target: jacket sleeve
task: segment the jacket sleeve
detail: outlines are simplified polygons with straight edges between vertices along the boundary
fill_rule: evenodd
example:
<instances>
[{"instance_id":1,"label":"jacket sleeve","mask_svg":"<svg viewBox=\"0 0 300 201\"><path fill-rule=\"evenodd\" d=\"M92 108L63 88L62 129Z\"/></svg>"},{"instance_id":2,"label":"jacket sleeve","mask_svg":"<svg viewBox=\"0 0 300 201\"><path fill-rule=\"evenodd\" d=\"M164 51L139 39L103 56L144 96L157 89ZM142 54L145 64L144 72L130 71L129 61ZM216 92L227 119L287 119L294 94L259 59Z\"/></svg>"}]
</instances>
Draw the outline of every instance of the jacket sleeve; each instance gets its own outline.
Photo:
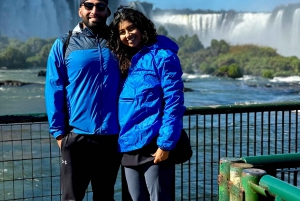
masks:
<instances>
[{"instance_id":1,"label":"jacket sleeve","mask_svg":"<svg viewBox=\"0 0 300 201\"><path fill-rule=\"evenodd\" d=\"M184 105L184 93L183 91L184 87L183 82L181 77L182 73L181 65L179 59L175 53L171 53L168 57L162 58L158 65L158 73L160 77L161 84L163 92L163 110L162 125L159 131L159 136L157 142L158 147L162 149L167 151L172 150L175 146L180 136L183 125L182 119L186 109Z\"/></svg>"},{"instance_id":2,"label":"jacket sleeve","mask_svg":"<svg viewBox=\"0 0 300 201\"><path fill-rule=\"evenodd\" d=\"M66 108L66 96L65 87L67 80L66 71L66 67L64 63L63 52L63 42L58 38L54 43L50 51L47 63L46 77L45 86L45 94L46 110L48 118L49 126L49 130L51 135L56 138L58 136L66 134L66 130L68 121L67 116L68 118L68 113Z\"/></svg>"}]
</instances>

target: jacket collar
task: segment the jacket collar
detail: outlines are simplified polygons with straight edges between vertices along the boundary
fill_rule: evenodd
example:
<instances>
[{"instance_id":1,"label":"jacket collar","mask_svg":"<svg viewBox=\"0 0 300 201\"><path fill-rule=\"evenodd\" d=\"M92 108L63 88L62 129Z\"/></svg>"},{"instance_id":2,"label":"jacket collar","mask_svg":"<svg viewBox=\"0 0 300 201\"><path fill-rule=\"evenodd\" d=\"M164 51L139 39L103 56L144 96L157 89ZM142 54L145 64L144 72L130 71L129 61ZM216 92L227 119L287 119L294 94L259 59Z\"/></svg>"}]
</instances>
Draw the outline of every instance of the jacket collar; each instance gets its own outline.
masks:
<instances>
[{"instance_id":1,"label":"jacket collar","mask_svg":"<svg viewBox=\"0 0 300 201\"><path fill-rule=\"evenodd\" d=\"M107 39L107 38L109 34L109 30L107 25L106 24L96 36L88 27L83 28L83 22L79 22L75 28L74 28L72 32L75 33L82 33L88 36L99 37L99 38L103 38Z\"/></svg>"}]
</instances>

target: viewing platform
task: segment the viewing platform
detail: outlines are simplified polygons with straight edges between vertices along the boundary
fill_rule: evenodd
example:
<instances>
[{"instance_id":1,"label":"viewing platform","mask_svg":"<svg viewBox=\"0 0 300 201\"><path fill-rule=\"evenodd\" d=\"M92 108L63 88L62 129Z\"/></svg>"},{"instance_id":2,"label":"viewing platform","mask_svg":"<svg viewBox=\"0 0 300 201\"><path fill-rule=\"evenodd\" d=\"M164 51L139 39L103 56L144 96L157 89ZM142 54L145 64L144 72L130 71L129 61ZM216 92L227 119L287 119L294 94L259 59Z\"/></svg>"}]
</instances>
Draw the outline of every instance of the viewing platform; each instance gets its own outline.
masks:
<instances>
[{"instance_id":1,"label":"viewing platform","mask_svg":"<svg viewBox=\"0 0 300 201\"><path fill-rule=\"evenodd\" d=\"M300 184L299 170L300 160L300 141L299 137L300 125L300 102L281 102L277 103L234 105L223 105L199 107L188 107L183 118L184 128L189 135L193 151L193 157L187 162L176 166L174 186L174 200L210 201L269 200L300 200L299 188ZM47 114L28 114L24 115L6 115L0 116L0 200L10 201L23 200L48 200L59 201L61 193L60 188L60 168L61 164L60 151L54 138L48 133ZM122 167L120 169L115 188L115 201L130 201L123 176ZM89 187L84 200L92 200L92 193Z\"/></svg>"}]
</instances>

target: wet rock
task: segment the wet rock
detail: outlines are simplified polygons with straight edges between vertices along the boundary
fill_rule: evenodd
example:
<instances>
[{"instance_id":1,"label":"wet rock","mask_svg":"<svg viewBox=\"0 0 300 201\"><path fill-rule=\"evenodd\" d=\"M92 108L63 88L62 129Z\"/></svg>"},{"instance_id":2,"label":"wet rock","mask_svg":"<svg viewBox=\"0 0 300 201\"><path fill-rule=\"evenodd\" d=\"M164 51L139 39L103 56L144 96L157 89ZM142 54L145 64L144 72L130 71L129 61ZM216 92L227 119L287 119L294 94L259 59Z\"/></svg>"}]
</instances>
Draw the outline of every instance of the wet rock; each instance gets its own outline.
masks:
<instances>
[{"instance_id":1,"label":"wet rock","mask_svg":"<svg viewBox=\"0 0 300 201\"><path fill-rule=\"evenodd\" d=\"M184 92L190 92L194 91L194 90L190 88L184 87Z\"/></svg>"},{"instance_id":2,"label":"wet rock","mask_svg":"<svg viewBox=\"0 0 300 201\"><path fill-rule=\"evenodd\" d=\"M46 71L44 70L42 70L38 72L37 76L46 76Z\"/></svg>"},{"instance_id":3,"label":"wet rock","mask_svg":"<svg viewBox=\"0 0 300 201\"><path fill-rule=\"evenodd\" d=\"M30 83L24 82L12 80L3 80L5 81L0 81L0 86L22 86L27 85L32 83Z\"/></svg>"}]
</instances>

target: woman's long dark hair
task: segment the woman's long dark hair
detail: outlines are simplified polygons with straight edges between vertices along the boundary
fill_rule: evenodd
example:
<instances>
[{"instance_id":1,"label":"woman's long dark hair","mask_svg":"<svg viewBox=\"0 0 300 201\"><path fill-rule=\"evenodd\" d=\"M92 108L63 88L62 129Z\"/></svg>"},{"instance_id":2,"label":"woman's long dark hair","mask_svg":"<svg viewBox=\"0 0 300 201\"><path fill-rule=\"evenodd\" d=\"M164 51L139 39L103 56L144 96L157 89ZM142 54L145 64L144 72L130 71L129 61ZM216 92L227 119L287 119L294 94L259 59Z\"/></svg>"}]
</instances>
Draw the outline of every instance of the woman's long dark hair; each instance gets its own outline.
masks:
<instances>
[{"instance_id":1,"label":"woman's long dark hair","mask_svg":"<svg viewBox=\"0 0 300 201\"><path fill-rule=\"evenodd\" d=\"M153 44L156 40L157 33L154 25L152 21L147 18L143 13L130 7L120 6L117 10L114 15L114 19L109 26L110 30L110 36L108 40L108 46L117 57L119 59L119 63L122 74L127 74L128 70L130 66L132 57L136 54L137 50L135 48L129 47L123 43L120 39L119 30L119 23L127 20L134 24L140 31L142 35L142 41L143 45L148 45Z\"/></svg>"}]
</instances>

